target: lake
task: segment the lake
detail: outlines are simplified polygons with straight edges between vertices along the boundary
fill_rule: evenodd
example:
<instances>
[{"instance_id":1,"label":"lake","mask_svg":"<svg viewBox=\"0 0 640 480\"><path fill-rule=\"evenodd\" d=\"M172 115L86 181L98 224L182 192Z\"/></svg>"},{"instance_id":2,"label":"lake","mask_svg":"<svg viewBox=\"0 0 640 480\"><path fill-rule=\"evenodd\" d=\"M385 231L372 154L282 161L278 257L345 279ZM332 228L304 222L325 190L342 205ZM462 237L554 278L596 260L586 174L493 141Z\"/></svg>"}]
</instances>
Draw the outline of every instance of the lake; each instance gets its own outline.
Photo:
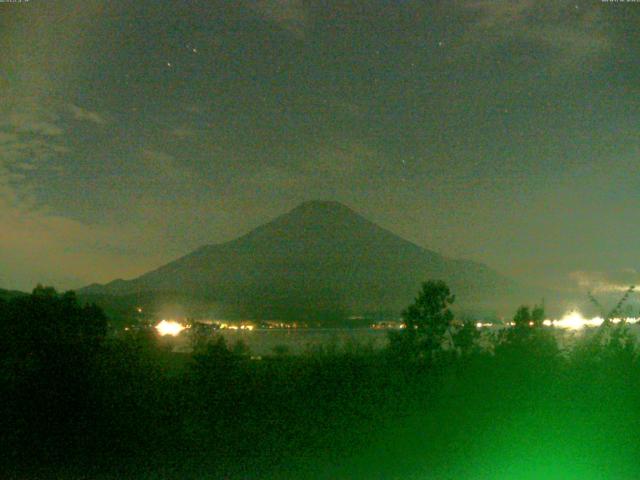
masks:
<instances>
[{"instance_id":1,"label":"lake","mask_svg":"<svg viewBox=\"0 0 640 480\"><path fill-rule=\"evenodd\" d=\"M277 351L292 354L298 354L319 348L335 348L339 350L353 345L370 346L377 349L386 346L388 342L388 330L378 330L370 328L355 328L351 329L333 328L306 328L302 329L256 329L252 331L224 329L217 331L216 334L223 336L229 346L240 340L248 346L252 355L260 356L273 354ZM176 344L174 351L181 352L190 351L189 336L182 334L175 338Z\"/></svg>"},{"instance_id":2,"label":"lake","mask_svg":"<svg viewBox=\"0 0 640 480\"><path fill-rule=\"evenodd\" d=\"M243 330L223 329L216 331L215 335L222 335L230 346L241 340L249 347L252 355L259 356L270 355L278 352L292 354L298 354L322 348L342 350L357 345L365 347L371 346L375 349L384 348L388 343L389 333L400 331L395 329L350 328L294 328L290 329L265 329ZM570 348L573 342L585 334L596 331L597 327L587 327L578 329L558 328L554 328L561 348L566 347ZM190 352L191 348L188 331L186 330L178 336L172 339L175 345L174 352ZM480 341L480 345L485 345L488 340L487 333L496 332L504 327L500 326L482 327L483 336L486 341ZM630 324L629 329L636 337L640 339L640 324Z\"/></svg>"}]
</instances>

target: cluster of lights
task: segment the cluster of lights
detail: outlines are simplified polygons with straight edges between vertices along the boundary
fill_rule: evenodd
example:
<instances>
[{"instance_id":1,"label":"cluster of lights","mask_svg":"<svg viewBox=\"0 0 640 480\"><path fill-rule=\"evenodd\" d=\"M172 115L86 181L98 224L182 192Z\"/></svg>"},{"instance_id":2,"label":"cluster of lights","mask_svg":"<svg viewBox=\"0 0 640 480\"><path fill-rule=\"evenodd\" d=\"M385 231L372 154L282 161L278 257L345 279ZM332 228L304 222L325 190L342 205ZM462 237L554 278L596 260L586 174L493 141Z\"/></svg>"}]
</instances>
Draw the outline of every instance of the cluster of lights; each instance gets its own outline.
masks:
<instances>
[{"instance_id":1,"label":"cluster of lights","mask_svg":"<svg viewBox=\"0 0 640 480\"><path fill-rule=\"evenodd\" d=\"M280 328L289 329L293 328L294 329L299 327L298 323L296 322L295 322L291 324L290 323L278 322L277 322L270 321L266 322L268 330L269 329L273 329Z\"/></svg>"},{"instance_id":2,"label":"cluster of lights","mask_svg":"<svg viewBox=\"0 0 640 480\"><path fill-rule=\"evenodd\" d=\"M254 327L253 325L245 324L237 325L222 323L220 325L220 329L239 330L246 330L251 331L255 328Z\"/></svg>"},{"instance_id":3,"label":"cluster of lights","mask_svg":"<svg viewBox=\"0 0 640 480\"><path fill-rule=\"evenodd\" d=\"M185 330L191 328L191 325L187 325L173 320L166 320L162 319L155 327L156 331L162 336L176 336ZM252 331L255 326L248 324L241 324L239 325L222 323L219 325L220 329L235 330Z\"/></svg>"},{"instance_id":4,"label":"cluster of lights","mask_svg":"<svg viewBox=\"0 0 640 480\"><path fill-rule=\"evenodd\" d=\"M163 320L157 324L155 328L161 336L167 336L165 335L176 336L184 330L188 328L188 327L179 322Z\"/></svg>"},{"instance_id":5,"label":"cluster of lights","mask_svg":"<svg viewBox=\"0 0 640 480\"><path fill-rule=\"evenodd\" d=\"M579 311L573 311L566 314L561 318L556 320L549 319L543 320L543 325L549 327L554 327L571 330L580 330L586 327L598 327L602 325L605 320L601 317L585 318ZM610 320L614 324L618 324L622 322L629 324L634 324L640 322L640 318L628 317L624 318L614 318ZM479 322L475 324L477 328L482 328L493 327L495 324ZM506 326L515 326L515 322L507 322ZM534 326L534 322L529 322L529 326Z\"/></svg>"},{"instance_id":6,"label":"cluster of lights","mask_svg":"<svg viewBox=\"0 0 640 480\"><path fill-rule=\"evenodd\" d=\"M477 328L481 328L492 327L493 325L494 324L490 323L477 322L476 325Z\"/></svg>"},{"instance_id":7,"label":"cluster of lights","mask_svg":"<svg viewBox=\"0 0 640 480\"><path fill-rule=\"evenodd\" d=\"M587 327L597 327L603 324L604 320L602 317L594 317L590 319L583 317L577 310L564 315L560 320L546 320L542 323L546 326L552 326L566 329L577 330ZM615 318L611 319L612 324L617 324L623 322L630 324L636 324L640 319L636 318L628 317L626 318Z\"/></svg>"},{"instance_id":8,"label":"cluster of lights","mask_svg":"<svg viewBox=\"0 0 640 480\"><path fill-rule=\"evenodd\" d=\"M561 318L557 320L545 319L542 324L545 326L571 330L579 330L588 327L598 327L603 324L604 320L602 317L585 318L580 312L573 311L566 314ZM161 336L176 336L191 326L182 323L170 320L162 320L154 327ZM219 329L237 330L252 331L255 326L248 324L244 324L238 325L222 323ZM627 317L610 319L613 324L618 324L622 322L629 324L634 324L640 322L640 318ZM487 328L495 326L491 323L487 323L480 322L476 323L476 328ZM515 322L508 322L506 326L514 326ZM399 328L406 328L406 324L401 324ZM533 321L528 324L533 327Z\"/></svg>"}]
</instances>

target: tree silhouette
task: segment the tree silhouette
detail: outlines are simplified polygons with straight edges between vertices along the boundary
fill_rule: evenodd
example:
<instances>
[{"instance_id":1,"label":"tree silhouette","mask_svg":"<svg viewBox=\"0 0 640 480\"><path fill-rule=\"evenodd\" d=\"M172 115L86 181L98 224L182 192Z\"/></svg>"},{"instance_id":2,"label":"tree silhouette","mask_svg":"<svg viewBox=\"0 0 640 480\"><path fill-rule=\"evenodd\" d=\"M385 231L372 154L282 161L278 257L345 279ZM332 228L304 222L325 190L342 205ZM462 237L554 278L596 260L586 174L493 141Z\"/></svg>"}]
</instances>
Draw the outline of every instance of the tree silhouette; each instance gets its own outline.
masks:
<instances>
[{"instance_id":1,"label":"tree silhouette","mask_svg":"<svg viewBox=\"0 0 640 480\"><path fill-rule=\"evenodd\" d=\"M462 355L467 355L475 351L477 347L477 342L480 337L480 332L472 320L465 320L451 335L452 346L456 349L456 351Z\"/></svg>"},{"instance_id":2,"label":"tree silhouette","mask_svg":"<svg viewBox=\"0 0 640 480\"><path fill-rule=\"evenodd\" d=\"M20 449L20 443L24 442L23 447L34 444L34 438L39 441L33 447L43 453L59 452L56 438L76 438L84 423L91 414L91 385L96 373L95 367L106 333L107 321L102 311L96 306L81 306L73 292L58 294L54 288L38 285L31 294L13 297L0 308L1 334L4 340L0 354L0 361L6 407L10 411L16 437L12 447Z\"/></svg>"},{"instance_id":3,"label":"tree silhouette","mask_svg":"<svg viewBox=\"0 0 640 480\"><path fill-rule=\"evenodd\" d=\"M517 310L512 320L513 326L501 330L498 335L496 349L496 353L500 355L509 355L524 361L529 361L533 359L554 358L559 354L559 348L552 330L544 327L545 310L543 306L534 306L531 310L527 305L522 305Z\"/></svg>"},{"instance_id":4,"label":"tree silhouette","mask_svg":"<svg viewBox=\"0 0 640 480\"><path fill-rule=\"evenodd\" d=\"M532 322L532 317L528 306L520 306L516 312L513 319L514 326L519 329L523 329L530 326L531 320Z\"/></svg>"},{"instance_id":5,"label":"tree silhouette","mask_svg":"<svg viewBox=\"0 0 640 480\"><path fill-rule=\"evenodd\" d=\"M452 323L454 316L449 307L456 299L444 281L438 280L430 280L422 284L422 288L412 304L401 313L406 327L405 337L411 338L419 349L431 354L441 348L444 338Z\"/></svg>"}]
</instances>

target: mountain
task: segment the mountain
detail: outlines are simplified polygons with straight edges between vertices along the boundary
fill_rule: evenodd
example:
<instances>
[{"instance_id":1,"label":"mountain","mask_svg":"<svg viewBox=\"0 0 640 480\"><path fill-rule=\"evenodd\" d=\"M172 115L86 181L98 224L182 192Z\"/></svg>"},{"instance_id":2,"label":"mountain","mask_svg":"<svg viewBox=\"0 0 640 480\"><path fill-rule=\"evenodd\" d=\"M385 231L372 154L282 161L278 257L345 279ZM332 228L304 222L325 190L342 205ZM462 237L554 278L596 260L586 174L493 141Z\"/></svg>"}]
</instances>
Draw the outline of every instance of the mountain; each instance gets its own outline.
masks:
<instances>
[{"instance_id":1,"label":"mountain","mask_svg":"<svg viewBox=\"0 0 640 480\"><path fill-rule=\"evenodd\" d=\"M204 246L187 255L131 280L116 280L105 285L94 284L79 291L80 295L94 300L118 297L126 303L143 302L157 310L161 304L182 304L190 314L208 314L219 318L288 319L304 319L333 320L362 315L397 318L400 311L412 301L422 282L428 279L444 279L457 297L456 304L464 308L495 309L518 288L514 283L482 264L466 260L451 259L407 241L371 222L340 203L312 200L232 241Z\"/></svg>"}]
</instances>

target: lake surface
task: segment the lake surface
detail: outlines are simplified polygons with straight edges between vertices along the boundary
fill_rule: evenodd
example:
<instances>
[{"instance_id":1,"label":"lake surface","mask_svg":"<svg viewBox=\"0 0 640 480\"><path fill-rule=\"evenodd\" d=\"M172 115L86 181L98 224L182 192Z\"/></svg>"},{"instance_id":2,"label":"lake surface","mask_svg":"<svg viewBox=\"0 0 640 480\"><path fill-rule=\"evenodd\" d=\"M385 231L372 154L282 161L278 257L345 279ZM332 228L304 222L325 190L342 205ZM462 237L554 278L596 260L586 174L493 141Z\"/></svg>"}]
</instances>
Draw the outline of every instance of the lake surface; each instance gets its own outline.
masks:
<instances>
[{"instance_id":1,"label":"lake surface","mask_svg":"<svg viewBox=\"0 0 640 480\"><path fill-rule=\"evenodd\" d=\"M223 329L216 332L216 335L222 335L230 346L241 340L248 346L252 354L260 356L273 354L278 351L282 353L297 354L321 348L331 349L335 348L339 350L356 346L370 346L377 349L386 346L388 342L388 330L379 330L368 328L342 329L337 328L319 329L257 329L252 331ZM177 344L174 350L179 351L189 351L189 340L188 335L180 335L176 340Z\"/></svg>"}]
</instances>

